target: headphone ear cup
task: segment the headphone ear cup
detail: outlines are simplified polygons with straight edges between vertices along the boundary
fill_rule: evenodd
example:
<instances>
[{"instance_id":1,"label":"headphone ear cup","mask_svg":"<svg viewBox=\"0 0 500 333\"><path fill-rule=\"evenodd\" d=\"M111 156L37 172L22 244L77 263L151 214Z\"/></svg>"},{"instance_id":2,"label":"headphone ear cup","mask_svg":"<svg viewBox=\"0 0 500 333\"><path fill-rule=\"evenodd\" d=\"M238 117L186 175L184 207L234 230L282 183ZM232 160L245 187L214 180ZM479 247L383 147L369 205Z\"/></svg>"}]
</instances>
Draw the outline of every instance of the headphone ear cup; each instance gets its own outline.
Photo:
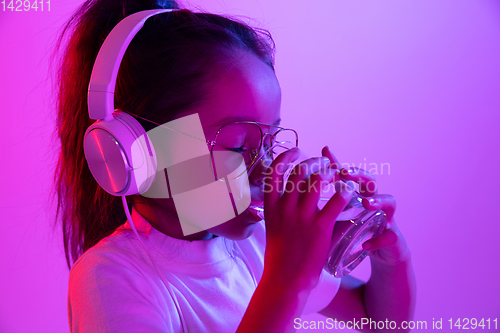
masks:
<instances>
[{"instance_id":1,"label":"headphone ear cup","mask_svg":"<svg viewBox=\"0 0 500 333\"><path fill-rule=\"evenodd\" d=\"M157 166L156 154L153 145L144 129L135 118L124 112L115 110L112 121L98 120L87 129L84 139L84 153L90 170L97 183L108 193L115 196L123 196L141 194L147 191L153 182L156 174Z\"/></svg>"}]
</instances>

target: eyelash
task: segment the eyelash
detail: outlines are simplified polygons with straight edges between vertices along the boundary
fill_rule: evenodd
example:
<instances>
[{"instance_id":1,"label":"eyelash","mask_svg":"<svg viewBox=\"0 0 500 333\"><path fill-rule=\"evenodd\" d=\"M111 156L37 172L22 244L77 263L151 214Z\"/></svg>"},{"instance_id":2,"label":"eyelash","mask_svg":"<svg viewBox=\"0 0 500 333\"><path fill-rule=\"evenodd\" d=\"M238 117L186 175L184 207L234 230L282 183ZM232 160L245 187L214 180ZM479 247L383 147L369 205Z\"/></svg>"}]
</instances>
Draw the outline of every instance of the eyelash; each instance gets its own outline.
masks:
<instances>
[{"instance_id":1,"label":"eyelash","mask_svg":"<svg viewBox=\"0 0 500 333\"><path fill-rule=\"evenodd\" d=\"M234 148L233 148L228 149L235 152L242 153L246 151L247 150L243 147L245 146L240 146L242 147Z\"/></svg>"}]
</instances>

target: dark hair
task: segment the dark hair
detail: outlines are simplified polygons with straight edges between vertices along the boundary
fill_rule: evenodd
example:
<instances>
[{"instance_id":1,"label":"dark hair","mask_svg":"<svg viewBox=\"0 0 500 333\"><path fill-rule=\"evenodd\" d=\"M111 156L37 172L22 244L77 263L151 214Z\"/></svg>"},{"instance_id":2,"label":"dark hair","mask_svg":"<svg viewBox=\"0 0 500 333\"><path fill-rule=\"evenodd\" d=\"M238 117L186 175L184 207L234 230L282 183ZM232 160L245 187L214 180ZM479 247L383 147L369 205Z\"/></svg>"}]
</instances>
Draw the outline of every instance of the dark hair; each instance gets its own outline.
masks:
<instances>
[{"instance_id":1,"label":"dark hair","mask_svg":"<svg viewBox=\"0 0 500 333\"><path fill-rule=\"evenodd\" d=\"M222 16L205 13L196 13L183 9L150 17L132 41L125 54L119 70L115 95L115 107L160 123L173 119L182 112L197 106L206 99L206 88L212 74L230 63L239 51L251 52L273 68L274 43L268 31L254 29L243 23ZM61 144L61 150L55 174L55 189L57 196L57 207L56 220L62 223L66 259L69 268L87 250L112 232L126 220L120 198L112 196L100 188L92 176L85 160L83 149L84 132L94 122L88 117L87 92L92 68L98 52L105 38L116 24L126 16L142 10L161 8L179 8L175 1L119 0L88 0L79 8L66 25L58 41L57 51L67 41L62 53L57 79L57 111L56 131Z\"/></svg>"}]
</instances>

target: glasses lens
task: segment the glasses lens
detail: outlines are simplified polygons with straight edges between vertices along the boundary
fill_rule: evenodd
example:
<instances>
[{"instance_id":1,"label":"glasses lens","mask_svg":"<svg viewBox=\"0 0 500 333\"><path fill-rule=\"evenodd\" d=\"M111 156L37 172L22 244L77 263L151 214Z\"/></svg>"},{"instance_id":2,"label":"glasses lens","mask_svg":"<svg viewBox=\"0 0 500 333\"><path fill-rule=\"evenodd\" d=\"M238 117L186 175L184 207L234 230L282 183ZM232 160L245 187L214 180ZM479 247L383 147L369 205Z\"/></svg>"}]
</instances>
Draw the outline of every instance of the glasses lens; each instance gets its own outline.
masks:
<instances>
[{"instance_id":1,"label":"glasses lens","mask_svg":"<svg viewBox=\"0 0 500 333\"><path fill-rule=\"evenodd\" d=\"M271 144L270 139L266 138L267 140L264 141L264 145L266 150L272 146L272 148L269 152L270 157L274 159L282 153L297 146L297 137L296 133L292 130L286 129L279 129L275 135L274 140Z\"/></svg>"},{"instance_id":2,"label":"glasses lens","mask_svg":"<svg viewBox=\"0 0 500 333\"><path fill-rule=\"evenodd\" d=\"M227 125L221 128L217 137L216 142L212 149L212 165L215 177L220 180L230 180L238 177L246 171L258 153L259 151L261 136L261 131L258 125L253 123L236 123Z\"/></svg>"}]
</instances>

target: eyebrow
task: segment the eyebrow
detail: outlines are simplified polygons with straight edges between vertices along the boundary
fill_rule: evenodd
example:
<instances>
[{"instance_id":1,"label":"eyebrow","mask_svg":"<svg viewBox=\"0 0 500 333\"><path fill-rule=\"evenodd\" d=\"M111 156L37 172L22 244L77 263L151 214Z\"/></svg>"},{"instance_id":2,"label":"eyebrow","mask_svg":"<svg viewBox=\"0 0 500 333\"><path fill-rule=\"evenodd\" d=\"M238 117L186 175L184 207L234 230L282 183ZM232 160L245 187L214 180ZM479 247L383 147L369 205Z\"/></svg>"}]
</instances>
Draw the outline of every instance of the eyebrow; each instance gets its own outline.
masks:
<instances>
[{"instance_id":1,"label":"eyebrow","mask_svg":"<svg viewBox=\"0 0 500 333\"><path fill-rule=\"evenodd\" d=\"M232 122L241 121L253 121L255 120L250 120L244 117L238 116L228 116L213 124L211 127L220 127L220 126L228 124ZM281 118L279 118L272 124L270 125L279 126L281 122Z\"/></svg>"}]
</instances>

